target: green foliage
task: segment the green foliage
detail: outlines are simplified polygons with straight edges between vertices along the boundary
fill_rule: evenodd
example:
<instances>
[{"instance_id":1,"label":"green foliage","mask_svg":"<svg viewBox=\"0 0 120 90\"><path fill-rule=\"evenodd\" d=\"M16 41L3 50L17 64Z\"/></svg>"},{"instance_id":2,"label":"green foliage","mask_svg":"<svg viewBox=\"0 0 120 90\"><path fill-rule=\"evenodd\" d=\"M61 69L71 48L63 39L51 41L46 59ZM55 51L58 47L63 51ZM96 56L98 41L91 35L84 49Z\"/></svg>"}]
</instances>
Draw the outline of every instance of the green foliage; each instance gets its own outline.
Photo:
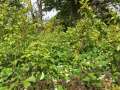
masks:
<instances>
[{"instance_id":1,"label":"green foliage","mask_svg":"<svg viewBox=\"0 0 120 90\"><path fill-rule=\"evenodd\" d=\"M120 24L113 24L107 25L99 19L92 13L92 9L88 7L83 5L82 10L84 17L78 21L75 27L68 27L66 32L63 32L63 27L59 25L55 22L51 20L50 22L44 24L44 31L38 32L39 23L34 23L28 19L25 14L28 9L21 9L16 12L16 7L8 7L8 3L4 3L0 10L2 11L0 15L0 30L1 28L0 35L0 74L0 90L16 90L20 88L26 89L31 86L33 86L40 80L58 80L60 79L69 80L74 77L77 76L80 78L81 82L85 84L88 87L94 86L97 88L102 88L105 79L111 80L113 84L119 85L120 83L119 79L120 75L120 55L119 57L120 51ZM62 86L58 85L56 88L63 90ZM79 3L84 4L82 1ZM120 88L118 87L112 87L115 88Z\"/></svg>"}]
</instances>

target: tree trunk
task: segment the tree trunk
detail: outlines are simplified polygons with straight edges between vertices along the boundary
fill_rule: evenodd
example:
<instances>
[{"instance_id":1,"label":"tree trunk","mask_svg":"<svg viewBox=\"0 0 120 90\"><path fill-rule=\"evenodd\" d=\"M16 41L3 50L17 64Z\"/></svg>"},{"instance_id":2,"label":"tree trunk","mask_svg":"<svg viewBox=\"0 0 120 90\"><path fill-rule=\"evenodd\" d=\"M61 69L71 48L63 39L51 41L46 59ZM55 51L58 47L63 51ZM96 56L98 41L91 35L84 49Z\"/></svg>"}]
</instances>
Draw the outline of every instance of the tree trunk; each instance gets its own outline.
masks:
<instances>
[{"instance_id":1,"label":"tree trunk","mask_svg":"<svg viewBox=\"0 0 120 90\"><path fill-rule=\"evenodd\" d=\"M42 0L37 0L38 12L38 16L40 19L41 22L42 20L43 15L42 12Z\"/></svg>"}]
</instances>

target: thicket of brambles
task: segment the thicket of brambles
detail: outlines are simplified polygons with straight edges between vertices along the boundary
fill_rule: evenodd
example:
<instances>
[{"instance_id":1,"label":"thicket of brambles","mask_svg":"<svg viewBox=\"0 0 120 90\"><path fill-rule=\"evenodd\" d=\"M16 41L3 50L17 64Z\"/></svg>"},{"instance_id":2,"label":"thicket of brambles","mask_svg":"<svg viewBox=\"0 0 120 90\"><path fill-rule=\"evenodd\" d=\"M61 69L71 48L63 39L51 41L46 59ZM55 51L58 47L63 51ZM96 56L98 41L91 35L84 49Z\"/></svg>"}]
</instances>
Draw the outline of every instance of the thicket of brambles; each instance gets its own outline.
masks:
<instances>
[{"instance_id":1,"label":"thicket of brambles","mask_svg":"<svg viewBox=\"0 0 120 90\"><path fill-rule=\"evenodd\" d=\"M21 7L18 3L15 5L9 3L9 0L3 1L2 0L0 4L0 90L43 90L86 90L120 90L120 41L120 17L111 12L106 14L110 16L109 19L104 17L104 19L96 15L96 13L92 7L89 0L79 0L80 5L79 8L79 13L78 18L74 18L74 15L68 18L67 13L66 13L64 18L61 14L64 7L60 8L61 12L50 20L46 22L43 21L41 22L36 19L33 22L26 14L31 8L19 8ZM46 6L48 4L51 2L46 2ZM68 20L66 21L66 15ZM66 0L66 4L68 1ZM69 8L65 11L69 10ZM52 0L45 0L50 1Z\"/></svg>"}]
</instances>

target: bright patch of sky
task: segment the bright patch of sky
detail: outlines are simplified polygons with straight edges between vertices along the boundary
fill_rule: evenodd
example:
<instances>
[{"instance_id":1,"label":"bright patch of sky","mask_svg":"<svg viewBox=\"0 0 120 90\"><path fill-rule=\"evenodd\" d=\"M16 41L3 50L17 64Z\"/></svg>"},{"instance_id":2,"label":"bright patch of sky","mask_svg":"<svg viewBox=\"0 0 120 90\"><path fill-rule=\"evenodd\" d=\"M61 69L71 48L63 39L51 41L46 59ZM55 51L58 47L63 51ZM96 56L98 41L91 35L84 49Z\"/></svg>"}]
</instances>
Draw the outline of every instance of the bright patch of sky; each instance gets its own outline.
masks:
<instances>
[{"instance_id":1,"label":"bright patch of sky","mask_svg":"<svg viewBox=\"0 0 120 90\"><path fill-rule=\"evenodd\" d=\"M108 3L108 9L109 9L114 12L116 12L117 15L120 16L120 3Z\"/></svg>"},{"instance_id":2,"label":"bright patch of sky","mask_svg":"<svg viewBox=\"0 0 120 90\"><path fill-rule=\"evenodd\" d=\"M114 12L116 12L120 17L120 3L112 4L114 3L108 3L108 6L107 7ZM43 12L44 16L43 17L44 20L48 20L53 17L57 14L57 11L54 9L48 12ZM31 0L32 4L35 10L36 9L37 10L36 0Z\"/></svg>"},{"instance_id":3,"label":"bright patch of sky","mask_svg":"<svg viewBox=\"0 0 120 90\"><path fill-rule=\"evenodd\" d=\"M48 20L53 17L57 14L57 11L54 9L50 10L52 11L47 12L43 12L43 18L44 20ZM37 10L36 0L31 0L33 7L34 10Z\"/></svg>"}]
</instances>

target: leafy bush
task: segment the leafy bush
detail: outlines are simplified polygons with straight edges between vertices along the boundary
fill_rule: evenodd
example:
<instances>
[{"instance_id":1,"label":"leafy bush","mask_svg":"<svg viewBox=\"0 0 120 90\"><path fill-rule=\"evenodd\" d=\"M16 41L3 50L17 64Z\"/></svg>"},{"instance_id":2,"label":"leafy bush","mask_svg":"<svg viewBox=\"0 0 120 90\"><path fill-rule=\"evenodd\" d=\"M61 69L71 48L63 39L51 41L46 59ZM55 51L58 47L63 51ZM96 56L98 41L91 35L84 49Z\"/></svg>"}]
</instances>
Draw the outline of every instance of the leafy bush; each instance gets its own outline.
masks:
<instances>
[{"instance_id":1,"label":"leafy bush","mask_svg":"<svg viewBox=\"0 0 120 90\"><path fill-rule=\"evenodd\" d=\"M119 56L120 52L120 24L112 25L113 24L107 25L99 19L92 14L79 20L75 27L68 27L67 31L63 32L64 27L60 26L56 26L51 33L53 22L44 25L44 29L49 32L40 31L42 32L37 32L38 26L39 28L39 23L34 23L28 20L24 14L24 10L21 9L20 12L14 12L15 8L11 8L13 11L12 17L8 17L8 9L5 3L2 9L3 11L0 18L0 27L1 31L0 32L1 36L0 43L0 90L17 90L17 88L27 88L32 85L33 86L40 80L57 80L61 79L68 80L76 76L80 78L81 82L85 84L88 88L94 86L97 88L110 88L112 84L120 85L119 79L120 75L120 65L119 67L120 60ZM6 24L4 22L7 20Z\"/></svg>"}]
</instances>

